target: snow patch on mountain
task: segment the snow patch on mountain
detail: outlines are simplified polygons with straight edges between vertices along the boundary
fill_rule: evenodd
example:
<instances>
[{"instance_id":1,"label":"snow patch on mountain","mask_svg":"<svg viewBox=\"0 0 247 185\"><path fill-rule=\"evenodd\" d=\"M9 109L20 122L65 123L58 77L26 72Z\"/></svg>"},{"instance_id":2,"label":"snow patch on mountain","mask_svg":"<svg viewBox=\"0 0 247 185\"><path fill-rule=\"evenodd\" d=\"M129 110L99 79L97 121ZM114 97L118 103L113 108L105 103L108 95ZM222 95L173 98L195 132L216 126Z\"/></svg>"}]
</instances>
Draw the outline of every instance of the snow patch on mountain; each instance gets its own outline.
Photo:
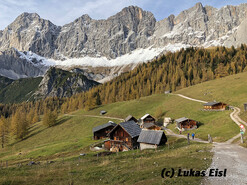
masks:
<instances>
[{"instance_id":1,"label":"snow patch on mountain","mask_svg":"<svg viewBox=\"0 0 247 185\"><path fill-rule=\"evenodd\" d=\"M33 65L38 66L42 65L43 66L61 66L65 67L78 66L82 66L103 67L109 67L122 66L132 64L136 64L149 61L156 57L160 54L165 51L169 51L174 52L181 49L181 48L185 48L190 47L190 45L178 44L169 44L163 48L154 48L150 47L145 49L137 49L128 54L123 55L115 59L108 59L105 57L97 57L99 58L93 57L73 58L65 58L64 60L60 60L48 59L44 57L42 57L30 51L26 52L22 52L18 51L20 55L20 59L21 58L25 59L33 64Z\"/></svg>"}]
</instances>

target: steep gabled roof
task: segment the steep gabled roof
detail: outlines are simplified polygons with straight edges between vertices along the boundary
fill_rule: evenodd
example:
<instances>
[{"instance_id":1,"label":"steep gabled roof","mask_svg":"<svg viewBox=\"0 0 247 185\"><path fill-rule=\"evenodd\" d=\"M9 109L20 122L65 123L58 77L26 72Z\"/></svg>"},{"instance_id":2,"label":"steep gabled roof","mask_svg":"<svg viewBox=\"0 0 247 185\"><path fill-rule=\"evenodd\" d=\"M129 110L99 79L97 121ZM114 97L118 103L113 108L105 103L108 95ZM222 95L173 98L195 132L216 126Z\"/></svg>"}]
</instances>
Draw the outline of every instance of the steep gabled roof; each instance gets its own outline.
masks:
<instances>
[{"instance_id":1,"label":"steep gabled roof","mask_svg":"<svg viewBox=\"0 0 247 185\"><path fill-rule=\"evenodd\" d=\"M178 123L183 122L189 120L188 118L184 117L178 119L177 119L174 121Z\"/></svg>"},{"instance_id":2,"label":"steep gabled roof","mask_svg":"<svg viewBox=\"0 0 247 185\"><path fill-rule=\"evenodd\" d=\"M209 102L203 105L206 106L213 106L219 104L221 102L217 102L213 101L215 102Z\"/></svg>"},{"instance_id":3,"label":"steep gabled roof","mask_svg":"<svg viewBox=\"0 0 247 185\"><path fill-rule=\"evenodd\" d=\"M125 118L125 120L126 122L131 120L132 118L136 123L137 121L137 120L134 116L130 115L129 116Z\"/></svg>"},{"instance_id":4,"label":"steep gabled roof","mask_svg":"<svg viewBox=\"0 0 247 185\"><path fill-rule=\"evenodd\" d=\"M93 128L93 133L105 128L109 127L110 126L114 126L114 128L117 124L111 121L108 122L108 123L101 125L98 126Z\"/></svg>"},{"instance_id":5,"label":"steep gabled roof","mask_svg":"<svg viewBox=\"0 0 247 185\"><path fill-rule=\"evenodd\" d=\"M141 120L143 120L149 116L153 118L155 118L149 114L145 114L142 118L141 116Z\"/></svg>"},{"instance_id":6,"label":"steep gabled roof","mask_svg":"<svg viewBox=\"0 0 247 185\"><path fill-rule=\"evenodd\" d=\"M139 135L141 131L141 129L138 124L137 124L133 121L127 121L129 122L124 122L120 123L112 129L110 133L109 134L109 135L119 126L123 128L131 137L132 138L139 136Z\"/></svg>"},{"instance_id":7,"label":"steep gabled roof","mask_svg":"<svg viewBox=\"0 0 247 185\"><path fill-rule=\"evenodd\" d=\"M165 135L163 131L149 130L142 130L137 141L138 142L140 143L155 144L159 145L161 141L163 135Z\"/></svg>"}]
</instances>

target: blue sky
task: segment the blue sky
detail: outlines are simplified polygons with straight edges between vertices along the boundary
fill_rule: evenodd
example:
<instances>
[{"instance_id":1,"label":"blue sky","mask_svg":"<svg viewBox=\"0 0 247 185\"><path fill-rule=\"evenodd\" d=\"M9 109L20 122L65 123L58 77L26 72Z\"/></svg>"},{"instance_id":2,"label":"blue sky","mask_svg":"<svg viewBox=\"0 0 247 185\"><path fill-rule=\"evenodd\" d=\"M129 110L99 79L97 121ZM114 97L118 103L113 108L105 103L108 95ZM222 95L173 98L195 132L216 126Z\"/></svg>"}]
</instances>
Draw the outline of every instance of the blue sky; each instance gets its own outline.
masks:
<instances>
[{"instance_id":1,"label":"blue sky","mask_svg":"<svg viewBox=\"0 0 247 185\"><path fill-rule=\"evenodd\" d=\"M145 10L151 11L154 15L157 20L163 19L167 17L171 14L175 14L176 15L182 11L189 8L193 6L198 2L200 2L204 5L210 5L219 8L225 5L238 5L247 1L245 0L203 0L199 1L195 0L21 0L0 0L0 30L4 29L7 25L14 21L17 16L24 12L37 13L43 18L48 19L57 25L63 25L72 21L84 14L89 14L91 18L98 19L105 19L114 14L118 12L122 9L127 6L134 5L138 6Z\"/></svg>"}]
</instances>

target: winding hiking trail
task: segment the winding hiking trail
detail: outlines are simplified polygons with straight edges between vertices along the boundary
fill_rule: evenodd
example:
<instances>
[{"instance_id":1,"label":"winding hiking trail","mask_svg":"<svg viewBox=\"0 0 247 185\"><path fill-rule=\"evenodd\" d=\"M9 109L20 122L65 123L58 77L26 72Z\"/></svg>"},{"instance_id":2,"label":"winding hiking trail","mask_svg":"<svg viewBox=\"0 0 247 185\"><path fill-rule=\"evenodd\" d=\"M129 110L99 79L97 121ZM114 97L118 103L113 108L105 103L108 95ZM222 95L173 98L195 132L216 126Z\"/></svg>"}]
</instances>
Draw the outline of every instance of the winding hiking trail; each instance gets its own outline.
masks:
<instances>
[{"instance_id":1,"label":"winding hiking trail","mask_svg":"<svg viewBox=\"0 0 247 185\"><path fill-rule=\"evenodd\" d=\"M227 172L226 177L208 177L208 174L204 179L202 183L202 184L209 185L242 185L247 184L247 149L237 145L231 144L233 141L241 136L242 135L238 134L224 143L213 143L212 153L213 152L215 153L214 154L211 165L207 171L207 175L210 168L211 169L217 169L222 170L227 169ZM239 116L241 110L237 107L232 107L233 111L230 115L231 119L238 125L243 124L247 127L247 123L242 120ZM195 99L179 94L173 94L189 100L198 102L203 103L208 103L205 101ZM177 135L175 136L179 137L181 136Z\"/></svg>"},{"instance_id":2,"label":"winding hiking trail","mask_svg":"<svg viewBox=\"0 0 247 185\"><path fill-rule=\"evenodd\" d=\"M89 117L98 118L112 119L121 120L119 121L124 121L124 119L116 117L103 116L91 115L82 115L84 114L80 115L81 116ZM64 114L67 116L76 116L78 115L68 114Z\"/></svg>"}]
</instances>

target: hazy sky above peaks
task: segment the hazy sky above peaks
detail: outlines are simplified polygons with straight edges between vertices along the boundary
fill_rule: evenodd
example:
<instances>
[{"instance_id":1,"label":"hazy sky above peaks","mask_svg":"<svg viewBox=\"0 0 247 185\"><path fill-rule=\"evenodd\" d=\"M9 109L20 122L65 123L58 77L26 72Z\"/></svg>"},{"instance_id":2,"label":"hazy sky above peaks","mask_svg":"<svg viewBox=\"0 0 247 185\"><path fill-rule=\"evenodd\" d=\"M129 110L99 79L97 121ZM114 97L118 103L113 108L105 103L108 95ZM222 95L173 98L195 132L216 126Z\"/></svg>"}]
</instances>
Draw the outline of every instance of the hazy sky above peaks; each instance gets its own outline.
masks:
<instances>
[{"instance_id":1,"label":"hazy sky above peaks","mask_svg":"<svg viewBox=\"0 0 247 185\"><path fill-rule=\"evenodd\" d=\"M2 30L12 22L14 21L17 16L24 12L34 13L38 13L42 18L47 19L54 23L54 24L62 26L73 21L77 18L84 14L87 14L94 19L105 19L115 14L120 11L125 7L132 5L138 6L145 10L152 12L157 20L161 20L167 17L171 14L178 15L182 11L191 7L195 5L196 3L201 2L203 6L208 5L220 8L226 5L238 5L247 1L245 0L204 0L200 1L194 0L177 0L173 1L169 0L21 0L0 0L0 30Z\"/></svg>"}]
</instances>

